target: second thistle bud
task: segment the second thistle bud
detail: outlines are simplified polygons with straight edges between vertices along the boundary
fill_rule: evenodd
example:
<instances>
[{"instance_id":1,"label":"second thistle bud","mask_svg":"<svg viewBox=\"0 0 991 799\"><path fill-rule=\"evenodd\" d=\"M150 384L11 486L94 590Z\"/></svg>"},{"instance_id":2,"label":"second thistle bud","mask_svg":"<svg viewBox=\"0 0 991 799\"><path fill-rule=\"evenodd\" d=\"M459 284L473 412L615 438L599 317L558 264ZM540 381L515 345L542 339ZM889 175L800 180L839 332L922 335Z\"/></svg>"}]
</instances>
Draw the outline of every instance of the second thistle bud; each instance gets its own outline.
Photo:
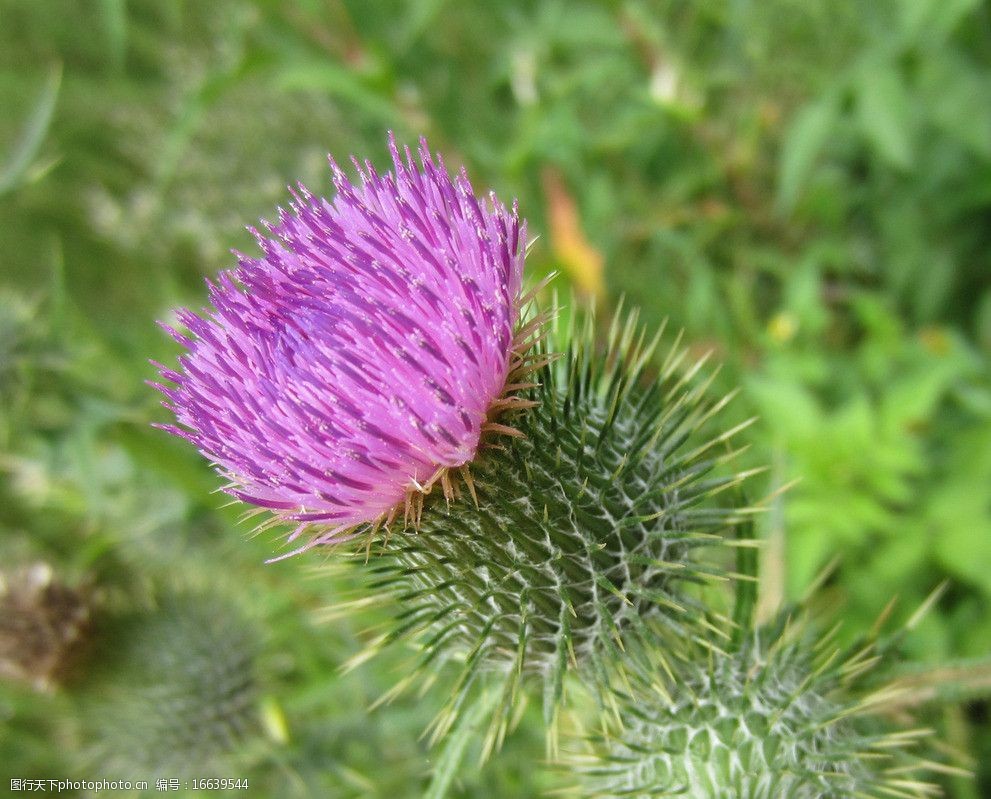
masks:
<instances>
[{"instance_id":1,"label":"second thistle bud","mask_svg":"<svg viewBox=\"0 0 991 799\"><path fill-rule=\"evenodd\" d=\"M687 796L700 798L749 797L756 799L830 799L898 797L917 799L940 794L925 774L940 766L912 750L929 733L925 729L894 731L878 711L883 704L898 699L898 691L874 672L888 663L876 641L862 641L847 651L834 643L830 634L799 618L782 615L776 622L747 632L738 647L724 651L690 647L679 662L667 659L662 648L653 649L659 665L633 676L618 697L621 730L595 739L592 754L573 763L583 776L584 796L607 798Z\"/></svg>"},{"instance_id":2,"label":"second thistle bud","mask_svg":"<svg viewBox=\"0 0 991 799\"><path fill-rule=\"evenodd\" d=\"M223 772L229 758L260 731L259 698L255 661L260 647L253 629L238 609L216 596L195 594L165 597L159 608L123 619L104 643L103 666L85 696L85 724L90 758L109 774L131 778L198 776Z\"/></svg>"}]
</instances>

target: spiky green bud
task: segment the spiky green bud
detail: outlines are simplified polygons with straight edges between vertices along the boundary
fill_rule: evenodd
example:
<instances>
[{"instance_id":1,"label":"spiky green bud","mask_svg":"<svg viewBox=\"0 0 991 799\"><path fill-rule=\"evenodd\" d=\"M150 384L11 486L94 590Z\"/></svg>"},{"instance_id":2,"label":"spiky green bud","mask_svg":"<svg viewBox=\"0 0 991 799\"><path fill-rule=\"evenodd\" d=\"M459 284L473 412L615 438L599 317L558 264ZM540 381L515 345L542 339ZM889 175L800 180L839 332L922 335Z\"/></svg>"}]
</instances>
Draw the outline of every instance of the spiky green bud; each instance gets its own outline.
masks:
<instances>
[{"instance_id":1,"label":"spiky green bud","mask_svg":"<svg viewBox=\"0 0 991 799\"><path fill-rule=\"evenodd\" d=\"M497 746L510 722L523 679L542 680L545 718L553 723L567 674L573 668L594 680L604 675L607 663L622 657L623 640L636 636L646 620L655 619L682 635L699 631L706 613L687 587L723 574L698 560L696 550L722 542L721 533L742 518L739 510L719 504L718 492L739 482L744 475L712 476L713 469L728 455L724 444L732 433L705 440L701 432L729 398L713 402L706 394L707 384L693 382L705 360L692 365L677 342L657 370L653 358L660 336L647 343L634 314L615 317L604 346L598 343L591 314L582 314L549 332L548 338L531 352L533 384L518 389L518 397L534 406L501 419L507 429L472 463L463 494L454 500L433 494L427 498L417 526L389 532L368 569L359 604L373 594L396 609L394 624L358 660L397 638L416 638L423 655L399 688L453 660L461 662L461 674L432 732L439 738L455 722L480 677L501 682L501 694L487 743Z\"/></svg>"},{"instance_id":2,"label":"spiky green bud","mask_svg":"<svg viewBox=\"0 0 991 799\"><path fill-rule=\"evenodd\" d=\"M193 594L167 598L157 610L129 618L115 628L106 645L120 645L119 652L104 651L103 669L87 693L85 720L90 758L104 773L133 778L208 776L258 730L258 690L254 665L258 644L250 625L234 607L216 597Z\"/></svg>"},{"instance_id":3,"label":"spiky green bud","mask_svg":"<svg viewBox=\"0 0 991 799\"><path fill-rule=\"evenodd\" d=\"M919 780L929 764L909 750L927 730L892 730L875 711L898 698L894 688L866 675L883 660L874 641L842 651L813 625L783 617L774 624L751 631L732 652L690 646L680 662L656 652L662 665L629 681L630 691L618 694L621 732L593 739L594 755L578 759L584 773L584 796L601 798L682 796L705 799L833 799L932 796L934 786Z\"/></svg>"}]
</instances>

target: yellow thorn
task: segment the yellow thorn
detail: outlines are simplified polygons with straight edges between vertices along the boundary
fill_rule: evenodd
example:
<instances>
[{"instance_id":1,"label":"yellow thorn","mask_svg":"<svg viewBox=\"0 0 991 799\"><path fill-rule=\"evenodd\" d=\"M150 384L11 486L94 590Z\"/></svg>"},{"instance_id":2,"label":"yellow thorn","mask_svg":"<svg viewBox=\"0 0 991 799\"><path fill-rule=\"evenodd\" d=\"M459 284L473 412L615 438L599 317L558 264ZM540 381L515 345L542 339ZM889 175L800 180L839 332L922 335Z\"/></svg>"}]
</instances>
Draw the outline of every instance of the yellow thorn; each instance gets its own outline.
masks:
<instances>
[{"instance_id":1,"label":"yellow thorn","mask_svg":"<svg viewBox=\"0 0 991 799\"><path fill-rule=\"evenodd\" d=\"M453 496L453 491L448 473L449 472L445 469L439 478L442 486L444 496L448 507L450 506L450 502Z\"/></svg>"},{"instance_id":2,"label":"yellow thorn","mask_svg":"<svg viewBox=\"0 0 991 799\"><path fill-rule=\"evenodd\" d=\"M531 408L539 406L539 402L531 400L525 400L519 397L510 395L494 400L489 408L489 415L497 414L505 410L519 410Z\"/></svg>"},{"instance_id":3,"label":"yellow thorn","mask_svg":"<svg viewBox=\"0 0 991 799\"><path fill-rule=\"evenodd\" d=\"M524 433L515 428L493 422L488 422L482 426L482 432L493 432L515 437L521 438L525 437Z\"/></svg>"},{"instance_id":4,"label":"yellow thorn","mask_svg":"<svg viewBox=\"0 0 991 799\"><path fill-rule=\"evenodd\" d=\"M479 505L478 499L473 480L469 467L463 464L460 468L460 473L468 488L470 494L477 509Z\"/></svg>"},{"instance_id":5,"label":"yellow thorn","mask_svg":"<svg viewBox=\"0 0 991 799\"><path fill-rule=\"evenodd\" d=\"M540 384L535 382L526 382L522 383L507 383L502 390L507 393L526 389L539 387Z\"/></svg>"},{"instance_id":6,"label":"yellow thorn","mask_svg":"<svg viewBox=\"0 0 991 799\"><path fill-rule=\"evenodd\" d=\"M381 523L381 519L379 519L370 527L366 546L365 559L366 564L369 562L370 556L371 545L380 523Z\"/></svg>"}]
</instances>

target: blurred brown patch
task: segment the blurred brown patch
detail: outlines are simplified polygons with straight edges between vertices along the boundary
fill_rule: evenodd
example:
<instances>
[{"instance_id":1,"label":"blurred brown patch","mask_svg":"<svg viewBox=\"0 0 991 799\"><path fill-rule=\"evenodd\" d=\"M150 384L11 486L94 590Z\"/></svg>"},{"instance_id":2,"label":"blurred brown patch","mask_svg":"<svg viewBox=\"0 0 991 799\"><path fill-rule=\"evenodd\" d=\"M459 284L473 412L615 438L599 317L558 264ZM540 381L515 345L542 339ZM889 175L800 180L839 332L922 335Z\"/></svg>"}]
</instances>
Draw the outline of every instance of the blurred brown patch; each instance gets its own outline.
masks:
<instances>
[{"instance_id":1,"label":"blurred brown patch","mask_svg":"<svg viewBox=\"0 0 991 799\"><path fill-rule=\"evenodd\" d=\"M547 205L552 251L580 292L597 300L605 295L604 275L604 260L602 254L588 241L583 230L577 204L569 192L559 171L548 167L541 175Z\"/></svg>"},{"instance_id":2,"label":"blurred brown patch","mask_svg":"<svg viewBox=\"0 0 991 799\"><path fill-rule=\"evenodd\" d=\"M39 562L0 576L0 677L29 683L39 689L48 689L66 673L85 636L90 617L89 605L83 591L67 587L56 580L50 565Z\"/></svg>"}]
</instances>

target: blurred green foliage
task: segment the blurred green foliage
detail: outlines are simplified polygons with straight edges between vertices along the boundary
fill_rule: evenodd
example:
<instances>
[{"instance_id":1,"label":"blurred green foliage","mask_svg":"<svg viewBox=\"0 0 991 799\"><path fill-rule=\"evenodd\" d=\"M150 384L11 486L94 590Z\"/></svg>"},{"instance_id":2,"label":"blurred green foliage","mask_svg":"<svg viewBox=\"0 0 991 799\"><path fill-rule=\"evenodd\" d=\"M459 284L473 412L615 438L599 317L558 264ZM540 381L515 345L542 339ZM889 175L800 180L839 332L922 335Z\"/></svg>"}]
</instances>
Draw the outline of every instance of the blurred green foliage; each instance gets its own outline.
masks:
<instances>
[{"instance_id":1,"label":"blurred green foliage","mask_svg":"<svg viewBox=\"0 0 991 799\"><path fill-rule=\"evenodd\" d=\"M68 583L88 587L100 624L152 606L162 590L208 590L239 607L264 633L258 663L265 745L237 761L261 795L419 796L428 784L431 753L418 738L436 704L413 697L368 714L366 707L392 684L388 658L341 678L337 672L374 618L319 625L319 610L334 604L336 586L313 576L305 557L263 567L274 542L250 538L214 492L218 481L190 448L147 427L165 416L143 381L153 376L146 359L171 360L175 348L153 325L178 304L202 305L202 277L232 264L227 248L254 246L242 227L286 201L285 185L298 179L327 192L326 152L383 160L386 128L408 141L424 133L452 164L465 163L477 186L518 198L538 241L529 264L535 276L558 267L579 282L601 253L608 307L624 293L656 325L664 316L723 361L722 388L745 387L734 412L763 420L748 432L753 463L772 463L767 492L799 479L764 516L764 607L800 594L834 556L841 559L825 590L840 603L851 634L869 625L894 594L905 615L943 578L952 586L907 644L919 661L988 655L991 644L991 8L978 0L829 0L704 0L494 3L225 0L209 3L100 0L29 3L0 1L0 452L0 561L6 569L43 559ZM0 687L0 783L12 777L99 777L86 762L78 711L88 669L80 667L79 683L45 695L15 684ZM535 713L483 771L468 766L453 780L458 797L533 797L561 780L536 768L544 747ZM951 795L972 799L991 784L988 705L976 701L930 718L984 782L949 781ZM102 663L114 653L97 636L88 661ZM574 203L575 230L560 223L562 197Z\"/></svg>"}]
</instances>

